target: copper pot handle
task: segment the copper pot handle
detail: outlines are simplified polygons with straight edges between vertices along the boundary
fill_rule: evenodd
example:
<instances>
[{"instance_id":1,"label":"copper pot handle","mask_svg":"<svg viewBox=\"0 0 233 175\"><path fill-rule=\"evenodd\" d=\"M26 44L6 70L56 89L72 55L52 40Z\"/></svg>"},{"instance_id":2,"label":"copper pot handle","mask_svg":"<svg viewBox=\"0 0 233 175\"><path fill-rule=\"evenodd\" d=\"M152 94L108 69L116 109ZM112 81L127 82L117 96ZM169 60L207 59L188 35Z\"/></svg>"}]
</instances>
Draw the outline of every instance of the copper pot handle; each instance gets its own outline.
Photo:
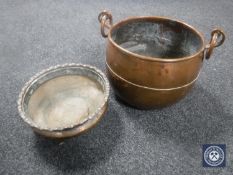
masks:
<instances>
[{"instance_id":1,"label":"copper pot handle","mask_svg":"<svg viewBox=\"0 0 233 175\"><path fill-rule=\"evenodd\" d=\"M102 36L106 38L108 35L108 33L106 33L105 28L107 28L109 30L112 26L113 22L111 13L105 10L103 11L99 14L98 19L101 25L100 27Z\"/></svg>"},{"instance_id":2,"label":"copper pot handle","mask_svg":"<svg viewBox=\"0 0 233 175\"><path fill-rule=\"evenodd\" d=\"M217 47L218 47L223 44L223 43L225 39L225 35L223 31L219 29L214 29L211 33L211 38L210 43L206 45L205 50L206 48L205 58L208 59L209 59L212 53L214 48Z\"/></svg>"}]
</instances>

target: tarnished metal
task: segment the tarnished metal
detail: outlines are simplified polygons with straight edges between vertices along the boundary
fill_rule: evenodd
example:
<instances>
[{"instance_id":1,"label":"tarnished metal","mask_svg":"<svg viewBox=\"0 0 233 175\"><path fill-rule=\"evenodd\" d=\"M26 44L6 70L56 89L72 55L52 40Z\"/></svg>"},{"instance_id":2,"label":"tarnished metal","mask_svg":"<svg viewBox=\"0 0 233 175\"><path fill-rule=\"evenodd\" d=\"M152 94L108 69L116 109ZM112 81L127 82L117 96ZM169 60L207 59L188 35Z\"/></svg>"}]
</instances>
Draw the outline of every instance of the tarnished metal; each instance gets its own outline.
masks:
<instances>
[{"instance_id":1,"label":"tarnished metal","mask_svg":"<svg viewBox=\"0 0 233 175\"><path fill-rule=\"evenodd\" d=\"M107 104L109 95L109 84L105 75L99 70L91 66L79 64L66 64L51 67L48 69L44 70L33 77L26 83L19 96L18 103L18 107L19 113L23 120L32 127L33 130L38 133L47 137L54 138L64 138L78 135L93 127L103 116L107 108ZM87 91L91 89L88 87L91 82L94 85L90 88L96 87L103 92L103 99L100 100L92 99L88 101L85 95L85 87L87 87ZM69 118L69 116L78 117L74 122L64 125L64 122L60 127L55 114L68 114L60 117ZM82 108L88 111L81 118L78 116L77 109L81 104L83 102L88 103L89 101L88 107ZM40 125L41 121L37 121L35 120L38 115L43 115L42 117L45 121L44 125ZM83 85L82 92L78 92L80 83ZM46 125L46 122L50 122L50 127ZM53 113L53 109L58 110ZM86 81L83 83L79 81ZM48 118L53 114L50 119Z\"/></svg>"},{"instance_id":2,"label":"tarnished metal","mask_svg":"<svg viewBox=\"0 0 233 175\"><path fill-rule=\"evenodd\" d=\"M110 29L112 24L113 24L112 17L111 13L107 12L108 11L103 11L103 12L99 14L98 19L101 24L101 33L103 37L107 37L108 36L105 32L105 27L109 29ZM108 20L109 24L107 22Z\"/></svg>"},{"instance_id":3,"label":"tarnished metal","mask_svg":"<svg viewBox=\"0 0 233 175\"><path fill-rule=\"evenodd\" d=\"M224 42L225 36L221 30L216 29L212 32L210 44L205 46L204 42L204 38L201 33L191 26L183 22L164 17L134 17L126 19L115 24L110 27L104 24L109 20L110 24L112 20L112 16L110 12L105 11L99 14L99 20L101 24L101 33L103 37L108 37L106 56L107 74L116 94L129 104L139 108L152 108L160 106L166 106L175 102L185 96L196 80L199 74L204 58L209 58L212 52L214 47L220 46ZM105 28L109 30L107 34Z\"/></svg>"},{"instance_id":4,"label":"tarnished metal","mask_svg":"<svg viewBox=\"0 0 233 175\"><path fill-rule=\"evenodd\" d=\"M219 29L216 29L212 31L211 34L211 38L210 42L206 47L206 59L209 59L212 53L214 48L217 47L218 47L223 44L223 43L225 40L225 35L223 31ZM219 42L218 39L220 38L221 38Z\"/></svg>"}]
</instances>

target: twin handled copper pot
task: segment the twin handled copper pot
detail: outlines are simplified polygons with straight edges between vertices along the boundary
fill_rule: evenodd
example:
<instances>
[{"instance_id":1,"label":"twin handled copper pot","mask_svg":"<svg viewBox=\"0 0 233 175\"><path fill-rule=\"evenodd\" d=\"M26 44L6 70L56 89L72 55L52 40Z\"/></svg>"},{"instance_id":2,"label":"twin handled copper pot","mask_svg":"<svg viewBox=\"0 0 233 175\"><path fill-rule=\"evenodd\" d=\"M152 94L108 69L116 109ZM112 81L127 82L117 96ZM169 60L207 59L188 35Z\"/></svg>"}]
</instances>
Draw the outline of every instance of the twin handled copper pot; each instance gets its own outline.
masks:
<instances>
[{"instance_id":1,"label":"twin handled copper pot","mask_svg":"<svg viewBox=\"0 0 233 175\"><path fill-rule=\"evenodd\" d=\"M111 12L104 11L99 14L98 18L101 25L101 35L108 38L106 53L106 60L107 74L114 90L117 96L127 103L138 108L151 108L169 105L177 101L186 95L197 79L204 59L209 59L212 54L214 48L222 45L225 39L225 35L220 29L216 29L211 32L211 39L208 45L204 45L204 39L201 33L191 26L183 22L163 17L135 17L126 19L118 23L113 25Z\"/></svg>"}]
</instances>

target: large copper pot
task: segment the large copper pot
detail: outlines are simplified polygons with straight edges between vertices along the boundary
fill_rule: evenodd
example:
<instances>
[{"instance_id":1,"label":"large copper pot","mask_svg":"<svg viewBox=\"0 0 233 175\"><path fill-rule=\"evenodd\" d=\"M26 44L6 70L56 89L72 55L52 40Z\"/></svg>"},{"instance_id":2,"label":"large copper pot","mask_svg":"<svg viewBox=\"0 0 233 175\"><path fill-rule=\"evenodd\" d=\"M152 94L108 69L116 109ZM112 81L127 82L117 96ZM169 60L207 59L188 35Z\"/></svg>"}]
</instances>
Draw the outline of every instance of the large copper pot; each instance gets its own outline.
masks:
<instances>
[{"instance_id":1,"label":"large copper pot","mask_svg":"<svg viewBox=\"0 0 233 175\"><path fill-rule=\"evenodd\" d=\"M135 17L129 18L112 25L112 16L110 12L104 11L100 13L98 18L101 25L101 35L108 38L106 53L106 60L107 74L117 96L129 104L138 108L150 108L166 106L175 102L184 97L194 84L198 77L204 58L209 59L214 48L219 46L224 42L225 36L221 30L217 29L213 30L211 34L211 39L208 45L204 45L204 39L201 33L191 26L183 22L163 17Z\"/></svg>"}]
</instances>

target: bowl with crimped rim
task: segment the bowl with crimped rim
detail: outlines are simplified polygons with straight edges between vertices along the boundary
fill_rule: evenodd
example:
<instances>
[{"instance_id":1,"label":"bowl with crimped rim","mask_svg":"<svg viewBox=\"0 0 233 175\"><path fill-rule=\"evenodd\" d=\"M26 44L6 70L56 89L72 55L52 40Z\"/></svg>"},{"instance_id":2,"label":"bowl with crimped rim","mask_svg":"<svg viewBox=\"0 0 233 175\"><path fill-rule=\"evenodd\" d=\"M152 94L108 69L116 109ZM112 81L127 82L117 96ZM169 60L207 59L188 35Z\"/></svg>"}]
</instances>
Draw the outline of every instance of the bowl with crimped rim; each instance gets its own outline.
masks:
<instances>
[{"instance_id":1,"label":"bowl with crimped rim","mask_svg":"<svg viewBox=\"0 0 233 175\"><path fill-rule=\"evenodd\" d=\"M21 90L18 101L18 110L21 117L36 133L51 138L64 138L76 136L94 127L103 116L107 108L109 93L109 83L103 72L92 66L88 65L71 63L71 64L56 65L41 71L30 79Z\"/></svg>"}]
</instances>

